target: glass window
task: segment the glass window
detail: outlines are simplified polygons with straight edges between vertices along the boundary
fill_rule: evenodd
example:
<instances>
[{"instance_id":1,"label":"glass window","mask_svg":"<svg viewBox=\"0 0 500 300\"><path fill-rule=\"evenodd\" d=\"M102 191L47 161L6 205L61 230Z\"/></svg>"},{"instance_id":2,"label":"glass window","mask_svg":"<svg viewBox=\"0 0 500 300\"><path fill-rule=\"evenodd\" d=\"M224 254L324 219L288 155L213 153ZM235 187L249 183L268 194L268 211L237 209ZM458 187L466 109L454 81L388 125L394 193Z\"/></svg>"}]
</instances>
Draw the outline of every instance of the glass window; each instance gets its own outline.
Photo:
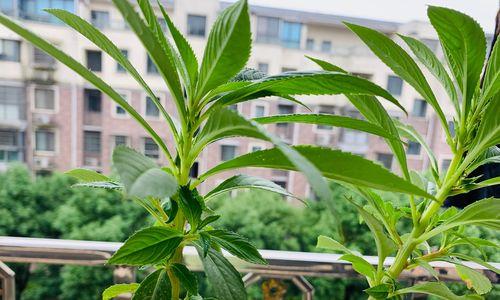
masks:
<instances>
[{"instance_id":1,"label":"glass window","mask_svg":"<svg viewBox=\"0 0 500 300\"><path fill-rule=\"evenodd\" d=\"M258 145L253 145L251 148L251 152L254 152L263 150L263 147Z\"/></svg>"},{"instance_id":2,"label":"glass window","mask_svg":"<svg viewBox=\"0 0 500 300\"><path fill-rule=\"evenodd\" d=\"M282 43L285 47L289 48L293 48L297 49L300 48L301 32L301 23L291 22L284 21L282 26L281 37Z\"/></svg>"},{"instance_id":3,"label":"glass window","mask_svg":"<svg viewBox=\"0 0 500 300\"><path fill-rule=\"evenodd\" d=\"M7 15L14 15L15 10L14 9L14 0L4 0L0 1L0 11Z\"/></svg>"},{"instance_id":4,"label":"glass window","mask_svg":"<svg viewBox=\"0 0 500 300\"><path fill-rule=\"evenodd\" d=\"M123 135L117 135L115 136L114 137L114 141L115 147L120 146L124 146L128 145L128 137Z\"/></svg>"},{"instance_id":5,"label":"glass window","mask_svg":"<svg viewBox=\"0 0 500 300\"><path fill-rule=\"evenodd\" d=\"M121 64L117 63L117 72L122 73L126 72L126 71ZM123 55L127 58L128 58L128 50L122 49L120 50Z\"/></svg>"},{"instance_id":6,"label":"glass window","mask_svg":"<svg viewBox=\"0 0 500 300\"><path fill-rule=\"evenodd\" d=\"M20 60L20 42L15 40L1 39L0 42L0 61L10 61L19 62Z\"/></svg>"},{"instance_id":7,"label":"glass window","mask_svg":"<svg viewBox=\"0 0 500 300\"><path fill-rule=\"evenodd\" d=\"M313 51L314 51L315 46L315 42L314 39L311 38L307 38L306 43L306 50Z\"/></svg>"},{"instance_id":8,"label":"glass window","mask_svg":"<svg viewBox=\"0 0 500 300\"><path fill-rule=\"evenodd\" d=\"M50 110L55 110L55 91L52 89L46 88L36 87L34 91L34 103L35 109Z\"/></svg>"},{"instance_id":9,"label":"glass window","mask_svg":"<svg viewBox=\"0 0 500 300\"><path fill-rule=\"evenodd\" d=\"M115 109L115 114L120 116L124 116L128 114L127 113L120 105L116 104ZM124 100L128 102L130 101L127 93L120 93L120 95Z\"/></svg>"},{"instance_id":10,"label":"glass window","mask_svg":"<svg viewBox=\"0 0 500 300\"><path fill-rule=\"evenodd\" d=\"M147 73L150 74L159 74L159 72L156 66L148 54L147 56Z\"/></svg>"},{"instance_id":11,"label":"glass window","mask_svg":"<svg viewBox=\"0 0 500 300\"><path fill-rule=\"evenodd\" d=\"M48 65L50 66L55 64L56 62L54 58L36 47L34 47L33 50L33 61L35 64L39 64Z\"/></svg>"},{"instance_id":12,"label":"glass window","mask_svg":"<svg viewBox=\"0 0 500 300\"><path fill-rule=\"evenodd\" d=\"M188 35L205 37L206 25L206 18L205 16L195 15L188 15L188 27L187 25L188 31Z\"/></svg>"},{"instance_id":13,"label":"glass window","mask_svg":"<svg viewBox=\"0 0 500 300\"><path fill-rule=\"evenodd\" d=\"M451 159L443 159L441 163L441 170L444 171L448 170L449 167L451 163Z\"/></svg>"},{"instance_id":14,"label":"glass window","mask_svg":"<svg viewBox=\"0 0 500 300\"><path fill-rule=\"evenodd\" d=\"M0 162L6 162L17 161L21 160L22 152L20 148L22 142L20 140L21 137L17 131L13 130L0 130Z\"/></svg>"},{"instance_id":15,"label":"glass window","mask_svg":"<svg viewBox=\"0 0 500 300\"><path fill-rule=\"evenodd\" d=\"M14 147L18 146L18 134L16 131L12 130L7 130L4 129L0 130L0 146L10 146Z\"/></svg>"},{"instance_id":16,"label":"glass window","mask_svg":"<svg viewBox=\"0 0 500 300\"><path fill-rule=\"evenodd\" d=\"M198 162L194 162L190 170L189 175L190 178L197 178L199 174L199 164Z\"/></svg>"},{"instance_id":17,"label":"glass window","mask_svg":"<svg viewBox=\"0 0 500 300\"><path fill-rule=\"evenodd\" d=\"M257 29L256 38L257 42L272 43L280 43L280 34L279 36L280 28L280 22L279 18L265 17L258 17L257 24Z\"/></svg>"},{"instance_id":18,"label":"glass window","mask_svg":"<svg viewBox=\"0 0 500 300\"><path fill-rule=\"evenodd\" d=\"M414 155L418 155L420 154L421 146L419 143L412 141L408 141L408 145L407 154Z\"/></svg>"},{"instance_id":19,"label":"glass window","mask_svg":"<svg viewBox=\"0 0 500 300\"><path fill-rule=\"evenodd\" d=\"M91 24L100 29L104 29L109 27L110 25L110 16L109 12L105 11L100 11L92 10L91 13Z\"/></svg>"},{"instance_id":20,"label":"glass window","mask_svg":"<svg viewBox=\"0 0 500 300\"><path fill-rule=\"evenodd\" d=\"M265 116L266 110L265 111L265 106L263 105L257 105L255 106L254 117L261 117Z\"/></svg>"},{"instance_id":21,"label":"glass window","mask_svg":"<svg viewBox=\"0 0 500 300\"><path fill-rule=\"evenodd\" d=\"M0 86L0 119L5 120L25 120L25 100L24 89L20 87Z\"/></svg>"},{"instance_id":22,"label":"glass window","mask_svg":"<svg viewBox=\"0 0 500 300\"><path fill-rule=\"evenodd\" d=\"M145 112L146 116L153 117L159 117L160 113L160 112L158 108L152 99L148 95L146 98Z\"/></svg>"},{"instance_id":23,"label":"glass window","mask_svg":"<svg viewBox=\"0 0 500 300\"><path fill-rule=\"evenodd\" d=\"M448 121L448 126L451 136L454 137L455 135L455 123L452 121Z\"/></svg>"},{"instance_id":24,"label":"glass window","mask_svg":"<svg viewBox=\"0 0 500 300\"><path fill-rule=\"evenodd\" d=\"M343 143L348 144L365 145L368 141L368 137L366 133L355 130L347 129L342 130L342 135L341 139Z\"/></svg>"},{"instance_id":25,"label":"glass window","mask_svg":"<svg viewBox=\"0 0 500 300\"><path fill-rule=\"evenodd\" d=\"M287 189L287 182L282 180L273 180L273 182L284 189Z\"/></svg>"},{"instance_id":26,"label":"glass window","mask_svg":"<svg viewBox=\"0 0 500 300\"><path fill-rule=\"evenodd\" d=\"M286 104L279 104L278 107L278 113L281 114L293 114L294 112L294 105Z\"/></svg>"},{"instance_id":27,"label":"glass window","mask_svg":"<svg viewBox=\"0 0 500 300\"><path fill-rule=\"evenodd\" d=\"M393 157L393 155L388 153L377 153L377 160L382 163L383 166L388 169L391 169L392 165Z\"/></svg>"},{"instance_id":28,"label":"glass window","mask_svg":"<svg viewBox=\"0 0 500 300\"><path fill-rule=\"evenodd\" d=\"M90 50L86 50L86 54L87 68L91 70L92 71L98 72L102 71L102 52L100 51Z\"/></svg>"},{"instance_id":29,"label":"glass window","mask_svg":"<svg viewBox=\"0 0 500 300\"><path fill-rule=\"evenodd\" d=\"M331 105L320 105L318 111L319 114L329 114L334 115L335 113L335 106ZM329 130L333 128L332 126L326 125L317 125L318 130L319 129L322 129Z\"/></svg>"},{"instance_id":30,"label":"glass window","mask_svg":"<svg viewBox=\"0 0 500 300\"><path fill-rule=\"evenodd\" d=\"M62 9L67 11L74 12L75 5L73 0L19 0L20 17L25 19L37 21L42 22L57 23L61 23L61 21L55 17L44 11L44 9L49 8L53 8Z\"/></svg>"},{"instance_id":31,"label":"glass window","mask_svg":"<svg viewBox=\"0 0 500 300\"><path fill-rule=\"evenodd\" d=\"M401 78L397 76L391 75L389 75L388 78L387 86L387 90L393 95L401 95L403 82Z\"/></svg>"},{"instance_id":32,"label":"glass window","mask_svg":"<svg viewBox=\"0 0 500 300\"><path fill-rule=\"evenodd\" d=\"M257 69L262 72L266 74L267 75L269 71L269 64L267 63L258 63L258 65Z\"/></svg>"},{"instance_id":33,"label":"glass window","mask_svg":"<svg viewBox=\"0 0 500 300\"><path fill-rule=\"evenodd\" d=\"M87 152L96 153L100 153L101 151L101 132L97 131L84 131L84 151Z\"/></svg>"},{"instance_id":34,"label":"glass window","mask_svg":"<svg viewBox=\"0 0 500 300\"><path fill-rule=\"evenodd\" d=\"M332 45L331 41L322 41L321 46L321 52L327 53L331 53L332 49Z\"/></svg>"},{"instance_id":35,"label":"glass window","mask_svg":"<svg viewBox=\"0 0 500 300\"><path fill-rule=\"evenodd\" d=\"M51 152L55 151L55 134L52 130L48 129L37 129L35 132L35 147L36 151L44 151Z\"/></svg>"},{"instance_id":36,"label":"glass window","mask_svg":"<svg viewBox=\"0 0 500 300\"><path fill-rule=\"evenodd\" d=\"M84 99L86 111L91 112L101 112L101 104L102 100L101 91L93 89L85 89L84 92Z\"/></svg>"},{"instance_id":37,"label":"glass window","mask_svg":"<svg viewBox=\"0 0 500 300\"><path fill-rule=\"evenodd\" d=\"M144 155L151 158L156 159L160 158L159 157L159 148L152 138L147 137L145 138L144 139Z\"/></svg>"},{"instance_id":38,"label":"glass window","mask_svg":"<svg viewBox=\"0 0 500 300\"><path fill-rule=\"evenodd\" d=\"M221 145L221 161L226 161L232 159L236 156L236 146L232 145Z\"/></svg>"},{"instance_id":39,"label":"glass window","mask_svg":"<svg viewBox=\"0 0 500 300\"><path fill-rule=\"evenodd\" d=\"M426 117L427 103L425 100L421 99L415 99L412 111L412 116L419 117Z\"/></svg>"}]
</instances>

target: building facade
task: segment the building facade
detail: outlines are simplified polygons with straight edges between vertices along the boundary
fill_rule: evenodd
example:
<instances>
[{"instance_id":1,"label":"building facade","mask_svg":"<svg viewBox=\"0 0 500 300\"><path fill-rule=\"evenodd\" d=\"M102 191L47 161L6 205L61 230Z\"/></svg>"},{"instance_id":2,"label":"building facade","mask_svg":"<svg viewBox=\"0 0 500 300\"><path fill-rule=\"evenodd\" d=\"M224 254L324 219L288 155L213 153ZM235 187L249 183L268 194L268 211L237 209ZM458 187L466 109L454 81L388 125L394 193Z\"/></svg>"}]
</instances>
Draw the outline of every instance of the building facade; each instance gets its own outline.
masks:
<instances>
[{"instance_id":1,"label":"building facade","mask_svg":"<svg viewBox=\"0 0 500 300\"><path fill-rule=\"evenodd\" d=\"M136 149L160 163L167 163L157 146L123 109L67 68L0 25L0 169L15 161L25 162L36 175L82 167L109 173L112 150L115 146L125 144ZM316 57L332 62L354 73L369 79L390 91L409 112L408 118L393 105L384 102L390 114L411 124L424 136L444 169L449 164L451 155L447 147L443 131L434 112L413 88L399 78L365 47L360 40L343 25L342 20L378 29L393 38L398 32L423 40L441 58L443 57L436 35L428 23L414 22L404 24L256 6L251 6L251 21L254 44L248 66L269 74L295 70L318 70L304 55ZM0 6L2 12L16 18L28 28L42 36L87 66L120 92L126 100L140 112L165 139L168 145L172 145L167 127L153 103L130 76L108 56L90 42L43 11L47 7L62 8L76 13L103 31L125 54L160 98L167 110L175 116L174 105L163 81L139 41L127 27L110 0L2 0ZM295 124L271 124L267 128L288 142L296 144L313 144L342 149L379 162L387 168L398 172L395 160L389 149L381 138L357 131L326 126ZM180 30L188 37L200 61L210 27L221 10L230 4L216 0L163 0L168 12ZM203 173L221 161L253 151L270 147L266 142L235 138L216 142L203 152L192 172L193 177ZM278 98L265 98L253 102L239 104L233 108L248 117L301 112L307 112L304 108ZM299 97L316 112L361 117L345 96L329 96ZM268 178L298 195L310 196L309 185L302 175L292 172L261 169L250 169L243 172ZM426 170L430 163L419 144L410 142L407 150L410 169ZM451 121L452 106L437 81L423 70ZM226 177L227 173L206 182L200 189L205 192Z\"/></svg>"}]
</instances>

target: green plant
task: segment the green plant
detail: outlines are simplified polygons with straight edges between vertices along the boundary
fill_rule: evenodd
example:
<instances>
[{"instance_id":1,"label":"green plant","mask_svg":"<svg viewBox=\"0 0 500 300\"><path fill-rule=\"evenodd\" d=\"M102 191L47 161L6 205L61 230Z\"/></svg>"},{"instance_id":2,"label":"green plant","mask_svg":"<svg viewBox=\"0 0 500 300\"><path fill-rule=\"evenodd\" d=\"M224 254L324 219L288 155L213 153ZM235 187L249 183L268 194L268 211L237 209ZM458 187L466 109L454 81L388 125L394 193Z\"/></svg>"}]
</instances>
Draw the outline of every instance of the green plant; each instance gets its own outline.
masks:
<instances>
[{"instance_id":1,"label":"green plant","mask_svg":"<svg viewBox=\"0 0 500 300\"><path fill-rule=\"evenodd\" d=\"M257 250L244 238L232 232L212 228L210 224L219 217L206 208L205 202L217 194L236 188L255 188L269 190L289 196L288 192L268 180L242 175L232 176L206 195L199 195L197 186L211 176L226 170L248 167L261 167L300 171L306 175L314 191L320 199L329 199L330 189L324 177L363 187L404 193L430 198L434 198L419 187L364 158L340 151L311 146L290 146L265 130L260 124L291 121L321 123L365 131L386 138L395 145L401 145L396 132L386 130L385 124L327 115L292 115L248 120L227 106L263 97L276 96L303 105L292 96L305 95L345 94L366 112L376 116L383 110L371 97L382 97L404 110L392 95L370 81L340 71L294 72L265 77L262 73L244 68L250 54L251 36L247 1L241 0L224 10L212 27L200 66L188 42L175 26L159 2L158 7L167 24L171 39L161 30L154 8L148 0L137 0L139 12L128 0L113 0L116 7L143 45L167 85L176 108L177 120L168 113L138 72L116 46L101 32L83 19L64 10L52 9L46 10L80 33L118 62L142 87L155 103L170 129L174 144L168 147L164 140L121 95L95 74L71 57L6 16L0 14L0 23L52 56L91 83L119 105L144 128L160 148L168 161L167 166L159 167L150 159L129 148L119 147L113 152L113 166L119 177L117 181L92 171L79 168L67 173L81 180L79 186L119 189L124 191L126 196L141 206L156 220L155 224L132 235L110 259L109 264L140 266L152 266L155 270L139 285L112 286L103 296L110 297L122 292L134 292L134 299L178 299L183 294L182 287L190 299L199 299L195 277L182 263L183 247L194 244L199 253L209 280L217 289L218 299L246 299L246 293L239 274L220 252L220 247L251 263L266 263ZM222 163L196 178L189 178L190 168L201 152L210 144L218 140L235 136L254 138L271 142L275 148L247 154Z\"/></svg>"},{"instance_id":2,"label":"green plant","mask_svg":"<svg viewBox=\"0 0 500 300\"><path fill-rule=\"evenodd\" d=\"M357 186L351 187L364 197L364 203L360 204L346 197L357 209L366 224L370 229L376 242L379 262L376 268L369 265L362 257L331 238L319 236L318 247L345 253L344 259L352 262L354 269L366 278L370 286L366 291L372 299L397 298L409 293L424 293L446 299L474 299L490 291L492 285L486 276L464 265L464 261L475 262L497 273L498 269L479 258L461 254L457 250L458 246L466 245L482 251L483 247L499 247L494 243L482 239L466 237L463 233L466 226L474 225L488 227L498 230L500 226L500 200L492 198L479 200L460 211L453 207L442 211L441 206L448 197L500 183L500 177L484 180L470 175L478 167L488 163L499 163L500 123L500 46L498 42L492 49L490 57L486 62L486 38L480 26L471 18L459 12L446 8L429 6L428 16L439 37L449 71L445 67L431 50L416 38L400 35L402 40L420 62L442 85L454 108L453 122L456 134L452 134L442 108L444 100L438 100L415 60L405 50L384 34L355 24L346 24L381 60L420 94L435 111L446 134L448 144L454 155L448 170L439 170L435 156L422 137L412 127L390 119L381 108L379 114L373 115L371 111L365 111L366 101L377 103L374 97L355 98L353 102L367 120L384 127L388 132L421 143L430 160L432 177L426 178L408 169L402 143L398 140L388 140L406 179L427 190L433 197L429 199L409 198L409 208L395 208L374 191ZM437 273L428 263L436 260L447 261L454 264L459 275L475 293L463 296L456 296L440 281ZM418 266L423 267L438 280L400 289L397 282L402 271L412 269ZM404 217L412 220L411 231L400 232L396 226ZM313 59L325 70L345 72L338 67L321 60ZM388 266L384 266L384 258L395 253L395 261ZM432 248L428 245L438 239L438 247Z\"/></svg>"}]
</instances>

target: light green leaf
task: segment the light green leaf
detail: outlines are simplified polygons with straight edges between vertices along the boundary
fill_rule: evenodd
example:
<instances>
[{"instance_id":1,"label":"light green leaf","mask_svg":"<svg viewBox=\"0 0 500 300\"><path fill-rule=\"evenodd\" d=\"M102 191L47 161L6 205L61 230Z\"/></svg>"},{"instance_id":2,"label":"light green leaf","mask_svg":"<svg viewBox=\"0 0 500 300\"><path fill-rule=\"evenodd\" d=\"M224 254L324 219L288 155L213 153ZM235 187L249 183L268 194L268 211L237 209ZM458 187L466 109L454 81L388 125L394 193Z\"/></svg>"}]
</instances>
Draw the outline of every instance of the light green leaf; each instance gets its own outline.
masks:
<instances>
[{"instance_id":1,"label":"light green leaf","mask_svg":"<svg viewBox=\"0 0 500 300\"><path fill-rule=\"evenodd\" d=\"M466 187L459 189L452 190L450 194L453 195L461 194L486 187L498 185L500 184L500 175L499 177L491 178L483 181L468 185Z\"/></svg>"},{"instance_id":2,"label":"light green leaf","mask_svg":"<svg viewBox=\"0 0 500 300\"><path fill-rule=\"evenodd\" d=\"M475 155L479 154L486 150L490 147L500 144L500 113L498 113L500 110L500 93L497 93L490 101L489 105L485 108L483 117L479 126L479 128L475 138L473 149L471 152Z\"/></svg>"},{"instance_id":3,"label":"light green leaf","mask_svg":"<svg viewBox=\"0 0 500 300\"><path fill-rule=\"evenodd\" d=\"M391 295L393 296L407 294L419 293L436 296L436 297L447 300L479 300L484 298L478 295L470 295L458 296L451 292L447 286L442 283L438 282L426 282L428 283L417 284L411 287L398 290Z\"/></svg>"},{"instance_id":4,"label":"light green leaf","mask_svg":"<svg viewBox=\"0 0 500 300\"><path fill-rule=\"evenodd\" d=\"M394 139L398 138L391 135L381 127L366 121L348 117L325 114L289 114L287 115L280 115L261 117L253 119L255 121L261 124L280 123L286 123L288 122L301 123L323 125L333 126L347 128L362 131L386 138L390 139Z\"/></svg>"},{"instance_id":5,"label":"light green leaf","mask_svg":"<svg viewBox=\"0 0 500 300\"><path fill-rule=\"evenodd\" d=\"M457 11L443 7L429 6L427 12L430 22L437 32L444 52L451 70L462 93L464 99L465 117L470 109L470 103L474 93L484 64L486 49L486 41L484 33L478 23L470 17Z\"/></svg>"},{"instance_id":6,"label":"light green leaf","mask_svg":"<svg viewBox=\"0 0 500 300\"><path fill-rule=\"evenodd\" d=\"M360 274L363 275L372 280L375 278L376 272L375 268L363 258L361 256L357 256L352 254L345 254L338 259L351 262L352 264L353 269Z\"/></svg>"},{"instance_id":7,"label":"light green leaf","mask_svg":"<svg viewBox=\"0 0 500 300\"><path fill-rule=\"evenodd\" d=\"M479 272L468 267L461 265L455 265L457 273L460 277L467 285L469 289L473 288L478 294L486 294L492 289L492 285L490 281L486 276Z\"/></svg>"},{"instance_id":8,"label":"light green leaf","mask_svg":"<svg viewBox=\"0 0 500 300\"><path fill-rule=\"evenodd\" d=\"M174 274L176 278L178 278L184 288L192 295L197 295L198 293L198 284L196 276L183 264L177 263L175 263L171 265L171 269Z\"/></svg>"},{"instance_id":9,"label":"light green leaf","mask_svg":"<svg viewBox=\"0 0 500 300\"><path fill-rule=\"evenodd\" d=\"M81 182L92 182L107 181L111 181L111 179L104 175L92 170L78 168L65 172L65 174L70 176L76 179Z\"/></svg>"},{"instance_id":10,"label":"light green leaf","mask_svg":"<svg viewBox=\"0 0 500 300\"><path fill-rule=\"evenodd\" d=\"M344 246L342 244L331 238L326 236L320 235L317 240L317 246L315 247L320 248L350 254L352 254L351 250L350 250Z\"/></svg>"},{"instance_id":11,"label":"light green leaf","mask_svg":"<svg viewBox=\"0 0 500 300\"><path fill-rule=\"evenodd\" d=\"M241 174L227 179L212 190L204 197L205 201L211 198L234 189L252 188L265 190L280 194L285 196L297 198L296 197L280 186L269 180L257 177Z\"/></svg>"},{"instance_id":12,"label":"light green leaf","mask_svg":"<svg viewBox=\"0 0 500 300\"><path fill-rule=\"evenodd\" d=\"M437 280L439 281L439 275L438 273L426 260L422 259L416 259L415 261L417 265L418 265L424 269Z\"/></svg>"},{"instance_id":13,"label":"light green leaf","mask_svg":"<svg viewBox=\"0 0 500 300\"><path fill-rule=\"evenodd\" d=\"M489 58L488 63L486 67L486 72L484 78L483 89L483 93L482 95L483 101L488 99L494 96L500 89L500 43L495 43L491 54Z\"/></svg>"},{"instance_id":14,"label":"light green leaf","mask_svg":"<svg viewBox=\"0 0 500 300\"><path fill-rule=\"evenodd\" d=\"M125 242L108 261L109 264L120 264L136 266L157 263L169 257L175 250L182 240L182 233L173 229L161 226L156 226L143 229L135 233L128 239Z\"/></svg>"},{"instance_id":15,"label":"light green leaf","mask_svg":"<svg viewBox=\"0 0 500 300\"><path fill-rule=\"evenodd\" d=\"M116 284L109 287L104 290L102 294L102 300L110 300L120 295L127 293L131 293L135 292L139 285L138 283L130 283L128 284Z\"/></svg>"},{"instance_id":16,"label":"light green leaf","mask_svg":"<svg viewBox=\"0 0 500 300\"><path fill-rule=\"evenodd\" d=\"M455 108L457 113L460 112L460 107L456 90L455 86L448 73L440 61L436 56L432 50L427 47L424 43L412 37L401 35L399 35L403 40L409 47L413 53L419 60L430 72L436 79L438 79L446 91L449 97Z\"/></svg>"},{"instance_id":17,"label":"light green leaf","mask_svg":"<svg viewBox=\"0 0 500 300\"><path fill-rule=\"evenodd\" d=\"M305 56L305 57L312 61L322 68L323 70L328 71L344 73L348 73L345 70L333 64L323 60L306 55Z\"/></svg>"},{"instance_id":18,"label":"light green leaf","mask_svg":"<svg viewBox=\"0 0 500 300\"><path fill-rule=\"evenodd\" d=\"M358 94L380 96L390 101L404 111L404 109L398 101L389 93L384 89L377 85L365 79L339 72L317 71L311 72L289 72L264 78L234 91L227 93L217 100L217 105L230 105L252 99L268 96L279 96L284 97L298 95L331 95L335 94L358 95Z\"/></svg>"},{"instance_id":19,"label":"light green leaf","mask_svg":"<svg viewBox=\"0 0 500 300\"><path fill-rule=\"evenodd\" d=\"M248 5L246 0L240 0L223 11L216 20L213 26L207 41L200 72L197 89L197 96L200 97L219 85L224 83L235 76L246 64L250 55L251 45L250 18L249 19Z\"/></svg>"},{"instance_id":20,"label":"light green leaf","mask_svg":"<svg viewBox=\"0 0 500 300\"><path fill-rule=\"evenodd\" d=\"M469 261L474 262L498 274L500 274L500 269L497 268L489 263L482 260L478 258L473 257L465 254L459 253L450 253L449 256L451 257L455 257L460 258L460 259Z\"/></svg>"},{"instance_id":21,"label":"light green leaf","mask_svg":"<svg viewBox=\"0 0 500 300\"><path fill-rule=\"evenodd\" d=\"M381 166L359 156L333 149L311 146L296 146L291 148L312 163L325 177L357 185L371 187L377 189L418 195L430 198L432 197L417 187L387 170ZM284 155L276 148L259 151L246 154L220 164L200 176L201 181L213 175L227 170L248 167L270 168L296 171L297 167Z\"/></svg>"},{"instance_id":22,"label":"light green leaf","mask_svg":"<svg viewBox=\"0 0 500 300\"><path fill-rule=\"evenodd\" d=\"M212 241L219 245L231 253L239 258L252 263L258 264L262 264L266 265L267 261L263 259L257 249L245 238L235 233L229 231L221 230L212 230L206 231L210 236Z\"/></svg>"},{"instance_id":23,"label":"light green leaf","mask_svg":"<svg viewBox=\"0 0 500 300\"><path fill-rule=\"evenodd\" d=\"M445 116L434 94L421 70L408 53L383 33L361 26L349 23L345 23L348 28L361 38L366 45L390 68L399 76L411 85L434 109L448 132L447 121Z\"/></svg>"},{"instance_id":24,"label":"light green leaf","mask_svg":"<svg viewBox=\"0 0 500 300\"><path fill-rule=\"evenodd\" d=\"M171 299L171 284L168 277L167 271L163 269L159 269L149 275L143 280L133 296L132 300L167 300Z\"/></svg>"},{"instance_id":25,"label":"light green leaf","mask_svg":"<svg viewBox=\"0 0 500 300\"><path fill-rule=\"evenodd\" d=\"M192 190L186 186L182 186L179 190L178 204L189 223L192 229L197 227L201 220L202 210L203 209L202 204L203 199L201 197L198 193L196 189Z\"/></svg>"},{"instance_id":26,"label":"light green leaf","mask_svg":"<svg viewBox=\"0 0 500 300\"><path fill-rule=\"evenodd\" d=\"M440 233L455 227L465 225L474 225L490 227L496 230L500 230L500 203L499 199L493 198L490 198L481 200L469 205L463 210L445 221L440 225L419 237L418 241L424 241Z\"/></svg>"},{"instance_id":27,"label":"light green leaf","mask_svg":"<svg viewBox=\"0 0 500 300\"><path fill-rule=\"evenodd\" d=\"M116 148L113 152L113 167L116 168L121 180L130 196L142 198L150 196L162 199L171 196L177 192L177 181L172 175L157 167L157 165L150 159L132 149L122 146Z\"/></svg>"},{"instance_id":28,"label":"light green leaf","mask_svg":"<svg viewBox=\"0 0 500 300\"><path fill-rule=\"evenodd\" d=\"M243 300L247 299L246 291L243 282L239 273L223 255L213 249L209 249L207 255L204 256L203 251L200 247L196 246L199 256L202 261L208 281L210 282L211 286L217 287L214 291L219 300Z\"/></svg>"},{"instance_id":29,"label":"light green leaf","mask_svg":"<svg viewBox=\"0 0 500 300\"><path fill-rule=\"evenodd\" d=\"M167 155L170 155L167 147L161 138L139 113L112 88L98 76L93 73L80 63L43 39L10 19L2 14L0 14L0 23L19 35L40 49L56 59L60 62L65 65L111 98L115 102L119 105L144 128Z\"/></svg>"}]
</instances>

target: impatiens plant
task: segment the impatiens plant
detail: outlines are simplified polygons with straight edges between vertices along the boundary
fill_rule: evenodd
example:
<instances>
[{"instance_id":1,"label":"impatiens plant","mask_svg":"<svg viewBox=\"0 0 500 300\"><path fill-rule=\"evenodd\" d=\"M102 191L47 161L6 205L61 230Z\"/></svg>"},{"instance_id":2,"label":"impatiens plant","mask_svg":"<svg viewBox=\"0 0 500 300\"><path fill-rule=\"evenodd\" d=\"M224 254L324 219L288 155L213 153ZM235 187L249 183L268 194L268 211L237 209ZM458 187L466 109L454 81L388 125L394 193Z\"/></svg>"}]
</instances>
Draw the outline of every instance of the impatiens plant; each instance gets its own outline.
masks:
<instances>
[{"instance_id":1,"label":"impatiens plant","mask_svg":"<svg viewBox=\"0 0 500 300\"><path fill-rule=\"evenodd\" d=\"M109 260L109 264L148 267L152 272L139 284L113 285L102 294L106 300L122 293L133 293L133 299L200 299L196 277L186 267L183 260L183 248L189 244L196 248L218 300L246 299L246 293L239 273L222 254L221 248L249 263L266 264L259 252L244 238L232 232L213 228L210 224L219 218L206 205L206 201L218 194L237 188L257 188L292 196L279 186L265 179L244 175L230 177L204 196L196 188L211 176L227 170L249 167L258 167L297 171L306 175L314 192L321 200L330 197L330 188L324 177L357 186L379 209L366 210L359 205L360 213L374 231L382 259L393 251L393 238L400 247L396 265L385 271L381 264L376 272L368 274L371 286L390 285L403 269L410 266L406 262L420 240L434 235L457 224L476 223L479 217L499 210L464 212L445 220L435 220L436 213L447 194L476 187L475 181L464 179L465 174L481 163L478 157L485 154L485 149L498 141L498 135L489 129L498 128L497 115L491 114L496 92L496 65L491 65L485 85L491 88L471 91L478 80L471 82L468 74L474 70L455 60L453 65L459 72L461 85L471 97L464 106L467 112L464 118L477 120L466 127L460 127L457 137L448 136L458 157L453 161L450 174L440 180L436 169L436 182L439 193L435 196L411 181L398 131L376 97L383 98L404 110L392 95L372 82L349 74L336 67L319 61L327 70L310 72L290 72L268 77L257 71L245 68L251 49L250 21L247 1L241 0L222 11L212 28L200 63L186 39L175 26L161 4L152 6L149 0L139 0L135 6L127 0L113 0L117 9L142 44L164 80L176 109L176 119L166 110L135 68L109 38L82 18L63 10L53 9L46 10L91 41L121 65L154 101L170 130L172 145L167 145L164 138L115 90L99 77L76 60L6 16L0 14L0 23L52 56L98 88L136 120L159 146L169 164L160 167L153 161L130 148L118 147L113 154L113 166L118 176L116 180L89 170L78 169L67 172L81 181L78 185L122 190L125 196L144 208L155 220L153 225L132 235ZM378 164L352 154L315 146L290 146L263 128L262 124L279 122L315 123L364 131L385 138L397 155L406 178L401 178ZM327 95L344 93L367 119L362 121L340 116L307 114L272 116L249 120L227 107L235 104L269 96L279 97L304 106L294 95ZM190 178L190 169L207 146L219 140L236 136L263 140L273 144L274 148L250 153L219 164L197 178ZM400 236L395 227L397 212L382 201L372 189L409 194L412 198L412 214L416 225L415 233L407 237ZM396 70L408 80L423 87L426 97L438 109L437 102L416 65L406 56L390 53L396 61L405 60ZM166 20L168 32L162 32L155 10ZM385 52L396 51L391 41L382 40ZM361 259L352 253L347 258L358 266ZM483 219L484 224L496 224L497 220ZM460 241L455 235L449 235L448 241ZM477 205L497 205L490 200ZM387 229L391 236L384 235L383 228ZM438 68L440 77L447 73ZM477 62L469 62L474 65L477 74ZM459 47L464 51L470 47Z\"/></svg>"},{"instance_id":2,"label":"impatiens plant","mask_svg":"<svg viewBox=\"0 0 500 300\"><path fill-rule=\"evenodd\" d=\"M460 211L454 207L446 209L441 208L446 199L453 195L464 194L472 190L500 184L500 177L485 179L471 173L480 166L500 163L500 104L500 44L493 45L488 61L486 57L486 38L480 26L468 16L450 9L430 6L428 10L428 16L439 37L446 61L446 68L434 53L422 42L412 37L399 35L413 55L408 54L402 47L382 33L354 24L346 24L381 60L399 76L413 87L434 110L444 130L453 158L447 170L440 169L435 156L423 137L412 127L390 119L384 110L367 109L381 106L373 96L348 96L368 121L382 127L393 135L420 143L429 157L431 174L428 178L408 169L403 145L399 139L387 139L388 143L395 155L405 178L432 194L432 198L409 197L409 207L395 207L373 190L357 185L351 187L367 201L363 203L355 203L348 197L372 232L376 243L379 261L377 267L373 267L357 253L348 249L332 238L319 236L318 247L345 253L342 259L352 262L353 268L367 279L370 287L366 291L372 299L401 298L403 294L422 293L445 299L480 299L493 287L485 275L467 266L464 262L474 262L498 274L499 270L485 261L486 257L480 258L460 254L456 247L466 245L483 252L482 247L499 247L494 243L478 238L464 236L464 227L472 225L500 229L500 200L493 198L482 199L467 206ZM458 274L474 293L458 297L439 281L439 274L429 265L433 261L446 261L455 265ZM421 266L436 278L436 282L426 282L401 289L397 281L402 272ZM415 59L419 61L442 85L449 99L437 99ZM443 111L443 102L450 100L454 109L453 119L454 135ZM312 59L325 70L343 72L340 68L324 61ZM400 232L397 225L406 218L412 221L411 232ZM384 261L389 255L395 255L394 261L385 266Z\"/></svg>"}]
</instances>

